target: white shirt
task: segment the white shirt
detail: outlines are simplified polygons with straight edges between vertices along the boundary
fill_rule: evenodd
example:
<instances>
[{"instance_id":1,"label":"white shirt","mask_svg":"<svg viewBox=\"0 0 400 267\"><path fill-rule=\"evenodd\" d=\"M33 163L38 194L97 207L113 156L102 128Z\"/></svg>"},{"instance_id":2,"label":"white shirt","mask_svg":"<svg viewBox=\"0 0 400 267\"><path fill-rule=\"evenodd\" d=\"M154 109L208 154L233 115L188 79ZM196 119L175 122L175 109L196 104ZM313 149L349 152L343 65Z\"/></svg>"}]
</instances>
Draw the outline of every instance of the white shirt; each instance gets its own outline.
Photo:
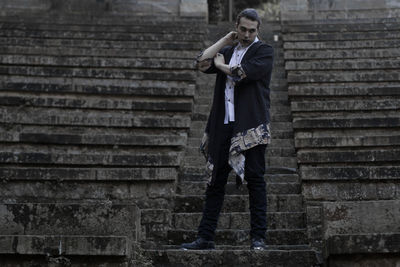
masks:
<instances>
[{"instance_id":1,"label":"white shirt","mask_svg":"<svg viewBox=\"0 0 400 267\"><path fill-rule=\"evenodd\" d=\"M225 113L224 124L235 121L234 102L234 89L235 83L232 76L228 75L227 76L225 88ZM239 43L235 48L229 63L230 68L231 67L236 66L241 63L242 60L247 50L256 42L260 40L256 37L254 41L249 46L245 47L244 47Z\"/></svg>"}]
</instances>

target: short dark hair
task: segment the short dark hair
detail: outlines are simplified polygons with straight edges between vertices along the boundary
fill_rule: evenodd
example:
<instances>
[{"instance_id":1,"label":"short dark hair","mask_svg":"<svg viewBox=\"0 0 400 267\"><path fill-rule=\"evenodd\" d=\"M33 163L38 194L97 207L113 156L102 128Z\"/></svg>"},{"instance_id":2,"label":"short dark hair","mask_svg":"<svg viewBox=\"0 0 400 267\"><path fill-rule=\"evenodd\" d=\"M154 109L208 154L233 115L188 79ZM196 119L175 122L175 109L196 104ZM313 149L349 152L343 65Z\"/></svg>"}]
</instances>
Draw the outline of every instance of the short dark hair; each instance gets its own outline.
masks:
<instances>
[{"instance_id":1,"label":"short dark hair","mask_svg":"<svg viewBox=\"0 0 400 267\"><path fill-rule=\"evenodd\" d=\"M256 10L251 8L246 8L248 9L245 9L238 14L236 23L239 24L241 18L244 17L248 19L253 21L257 21L258 23L257 28L259 28L261 21Z\"/></svg>"}]
</instances>

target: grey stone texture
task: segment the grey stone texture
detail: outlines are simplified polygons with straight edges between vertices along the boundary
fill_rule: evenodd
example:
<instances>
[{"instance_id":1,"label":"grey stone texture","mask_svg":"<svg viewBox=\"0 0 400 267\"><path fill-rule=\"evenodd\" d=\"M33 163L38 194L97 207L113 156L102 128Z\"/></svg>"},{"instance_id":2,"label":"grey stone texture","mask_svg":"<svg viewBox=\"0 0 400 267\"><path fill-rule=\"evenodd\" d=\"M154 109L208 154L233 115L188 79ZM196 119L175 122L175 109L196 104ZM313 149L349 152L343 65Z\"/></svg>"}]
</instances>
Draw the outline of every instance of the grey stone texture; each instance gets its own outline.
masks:
<instances>
[{"instance_id":1,"label":"grey stone texture","mask_svg":"<svg viewBox=\"0 0 400 267\"><path fill-rule=\"evenodd\" d=\"M400 133L397 61L399 34L399 7L396 1L313 1L288 1L282 1L283 35L289 95L292 112L295 144L300 176L302 180L302 192L306 205L308 234L312 246L322 252L327 266L396 266L399 243L398 212L399 186L398 163L399 153L398 148Z\"/></svg>"},{"instance_id":2,"label":"grey stone texture","mask_svg":"<svg viewBox=\"0 0 400 267\"><path fill-rule=\"evenodd\" d=\"M29 8L21 9L23 3L3 1L3 8L15 10L15 17L1 16L0 87L0 182L0 261L2 266L57 266L63 262L69 266L134 266L148 261L138 249L141 244L155 247L165 240L171 226L173 201L175 186L189 132L196 81L193 60L199 49L204 29L201 18L184 30L179 24L195 20L187 17L179 22L159 22L137 17L128 21L122 16L118 19L109 14L95 23L73 8L79 7L78 1L64 2L59 6L52 6L54 12L60 9L76 14L55 19L49 14L42 16L25 15ZM86 5L102 5L101 1L87 1ZM37 8L37 15L44 7L32 2ZM142 1L141 6L151 3Z\"/></svg>"},{"instance_id":3,"label":"grey stone texture","mask_svg":"<svg viewBox=\"0 0 400 267\"><path fill-rule=\"evenodd\" d=\"M400 13L400 7L398 1L394 0L335 0L331 1L307 0L281 0L281 18L283 21L304 20L326 20L349 19L356 19L385 18L398 17Z\"/></svg>"}]
</instances>

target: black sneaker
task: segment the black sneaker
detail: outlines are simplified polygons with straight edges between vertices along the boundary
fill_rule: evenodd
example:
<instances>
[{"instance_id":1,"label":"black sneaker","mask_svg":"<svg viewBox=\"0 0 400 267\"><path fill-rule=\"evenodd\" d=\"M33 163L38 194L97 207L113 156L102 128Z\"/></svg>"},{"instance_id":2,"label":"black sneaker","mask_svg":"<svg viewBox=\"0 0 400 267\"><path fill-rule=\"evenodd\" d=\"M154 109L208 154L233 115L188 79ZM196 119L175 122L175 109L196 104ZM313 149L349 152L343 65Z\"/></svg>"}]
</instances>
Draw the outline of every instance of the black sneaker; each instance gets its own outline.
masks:
<instances>
[{"instance_id":1,"label":"black sneaker","mask_svg":"<svg viewBox=\"0 0 400 267\"><path fill-rule=\"evenodd\" d=\"M265 250L266 248L266 246L263 239L257 239L253 238L252 240L250 249L253 250Z\"/></svg>"},{"instance_id":2,"label":"black sneaker","mask_svg":"<svg viewBox=\"0 0 400 267\"><path fill-rule=\"evenodd\" d=\"M190 243L184 243L181 245L181 249L186 250L211 250L215 249L215 243L212 241L208 241L203 238L199 237L194 241Z\"/></svg>"}]
</instances>

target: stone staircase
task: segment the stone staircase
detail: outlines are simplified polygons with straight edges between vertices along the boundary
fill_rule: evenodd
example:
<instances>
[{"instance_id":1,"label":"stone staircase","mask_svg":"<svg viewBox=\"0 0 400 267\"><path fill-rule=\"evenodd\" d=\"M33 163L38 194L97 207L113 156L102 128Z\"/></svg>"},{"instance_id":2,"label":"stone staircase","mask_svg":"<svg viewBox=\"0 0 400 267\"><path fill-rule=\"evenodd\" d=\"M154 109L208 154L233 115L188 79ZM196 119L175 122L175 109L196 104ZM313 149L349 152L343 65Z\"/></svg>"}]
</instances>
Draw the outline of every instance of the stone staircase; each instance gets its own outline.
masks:
<instances>
[{"instance_id":1,"label":"stone staircase","mask_svg":"<svg viewBox=\"0 0 400 267\"><path fill-rule=\"evenodd\" d=\"M44 266L50 262L66 262L75 266L91 263L95 266L131 266L136 257L138 242L143 240L150 247L165 239L164 235L171 219L171 207L179 168L190 125L196 77L193 70L193 59L201 47L203 27L194 21L157 22L144 18L91 18L72 21L49 19L36 17L23 21L17 18L0 20L0 258L1 266L25 266L29 263ZM187 24L184 28L178 27L182 22Z\"/></svg>"},{"instance_id":2,"label":"stone staircase","mask_svg":"<svg viewBox=\"0 0 400 267\"><path fill-rule=\"evenodd\" d=\"M283 26L286 69L288 73L289 93L293 115L293 122L299 168L302 180L303 193L306 203L310 242L314 248L324 252L324 256L335 266L335 257L345 266L353 266L355 260L347 254L357 254L372 258L378 254L383 258L399 254L399 195L393 192L399 192L400 96L399 51L400 37L400 22L398 18L376 19L372 17L368 19L327 20L319 22L293 21ZM359 257L357 264L364 265Z\"/></svg>"},{"instance_id":3,"label":"stone staircase","mask_svg":"<svg viewBox=\"0 0 400 267\"><path fill-rule=\"evenodd\" d=\"M216 234L217 251L182 251L177 249L182 242L189 242L195 239L202 213L206 183L204 175L204 157L200 154L198 149L211 105L215 76L199 74L196 91L194 98L194 108L185 155L180 171L172 217L172 229L168 231L168 244L164 244L164 250L148 250L147 252L153 259L156 266L305 266L317 266L316 254L308 244L306 220L301 191L301 182L298 174L291 113L288 97L287 86L283 55L283 41L273 42L273 34L280 35L280 27L276 24L265 26L270 31L262 34L262 39L274 46L275 52L274 72L271 84L272 142L267 150L267 172L265 178L267 182L267 242L269 249L262 252L250 252L249 247L250 243L249 236L250 220L248 206L248 195L246 186L236 189L233 174L230 178L226 187L226 195Z\"/></svg>"}]
</instances>

